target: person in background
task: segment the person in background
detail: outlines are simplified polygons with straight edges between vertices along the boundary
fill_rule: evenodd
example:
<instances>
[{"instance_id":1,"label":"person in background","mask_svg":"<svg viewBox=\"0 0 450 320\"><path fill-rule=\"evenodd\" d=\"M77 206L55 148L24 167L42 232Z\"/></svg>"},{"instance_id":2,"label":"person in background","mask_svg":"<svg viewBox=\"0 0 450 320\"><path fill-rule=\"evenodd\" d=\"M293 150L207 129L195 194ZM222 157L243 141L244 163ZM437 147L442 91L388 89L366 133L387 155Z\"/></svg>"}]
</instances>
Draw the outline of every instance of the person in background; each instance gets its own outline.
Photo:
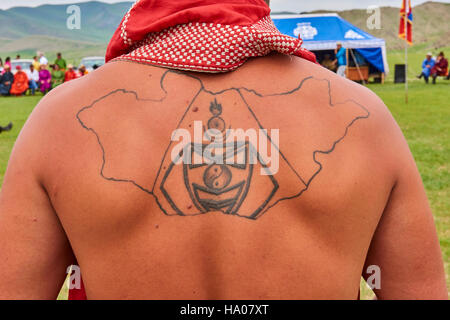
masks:
<instances>
[{"instance_id":1,"label":"person in background","mask_svg":"<svg viewBox=\"0 0 450 320\"><path fill-rule=\"evenodd\" d=\"M342 47L342 43L341 42L337 42L337 46L335 50L336 58L334 62L337 67L337 74L340 76L345 78L346 76L347 59L346 56L346 49Z\"/></svg>"},{"instance_id":2,"label":"person in background","mask_svg":"<svg viewBox=\"0 0 450 320\"><path fill-rule=\"evenodd\" d=\"M433 84L436 84L436 78L439 76L448 76L448 62L444 55L444 52L440 52L435 62L434 66L431 70L431 75L433 80Z\"/></svg>"},{"instance_id":3,"label":"person in background","mask_svg":"<svg viewBox=\"0 0 450 320\"><path fill-rule=\"evenodd\" d=\"M45 56L43 52L38 52L39 62L42 65L48 65L48 60Z\"/></svg>"},{"instance_id":4,"label":"person in background","mask_svg":"<svg viewBox=\"0 0 450 320\"><path fill-rule=\"evenodd\" d=\"M47 69L47 65L45 64L41 64L40 70L39 73L39 83L40 91L44 94L48 92L51 88L51 74L49 70Z\"/></svg>"},{"instance_id":5,"label":"person in background","mask_svg":"<svg viewBox=\"0 0 450 320\"><path fill-rule=\"evenodd\" d=\"M32 65L33 65L35 70L38 72L40 71L40 64L37 56L34 56L33 59Z\"/></svg>"},{"instance_id":6,"label":"person in background","mask_svg":"<svg viewBox=\"0 0 450 320\"><path fill-rule=\"evenodd\" d=\"M52 87L53 89L64 82L65 75L64 71L61 70L59 65L58 64L54 64L53 67L53 71L52 69L51 75L52 81L51 79Z\"/></svg>"},{"instance_id":7,"label":"person in background","mask_svg":"<svg viewBox=\"0 0 450 320\"><path fill-rule=\"evenodd\" d=\"M67 66L66 61L66 60L62 58L62 54L61 53L57 53L57 58L54 63L54 64L59 66L59 68L61 71L65 71Z\"/></svg>"},{"instance_id":8,"label":"person in background","mask_svg":"<svg viewBox=\"0 0 450 320\"><path fill-rule=\"evenodd\" d=\"M2 74L3 70L3 61L1 57L0 58L0 76Z\"/></svg>"},{"instance_id":9,"label":"person in background","mask_svg":"<svg viewBox=\"0 0 450 320\"><path fill-rule=\"evenodd\" d=\"M4 132L9 131L11 130L13 126L12 122L11 122L6 126L4 127L0 126L0 133Z\"/></svg>"},{"instance_id":10,"label":"person in background","mask_svg":"<svg viewBox=\"0 0 450 320\"><path fill-rule=\"evenodd\" d=\"M19 96L25 94L25 93L28 89L29 85L28 84L28 79L27 75L22 69L20 65L19 64L16 68L16 72L14 76L14 79L10 92L11 95Z\"/></svg>"},{"instance_id":11,"label":"person in background","mask_svg":"<svg viewBox=\"0 0 450 320\"><path fill-rule=\"evenodd\" d=\"M67 82L77 78L78 77L76 72L74 71L73 67L74 66L70 64L66 67L69 69L65 72L65 77L64 82Z\"/></svg>"},{"instance_id":12,"label":"person in background","mask_svg":"<svg viewBox=\"0 0 450 320\"><path fill-rule=\"evenodd\" d=\"M17 60L21 59L21 55L19 54L16 55L16 60Z\"/></svg>"},{"instance_id":13,"label":"person in background","mask_svg":"<svg viewBox=\"0 0 450 320\"><path fill-rule=\"evenodd\" d=\"M10 65L9 65L5 63L4 69L4 73L0 76L0 95L4 96L8 96L10 93L11 87L14 80L14 76L11 72L10 69Z\"/></svg>"},{"instance_id":14,"label":"person in background","mask_svg":"<svg viewBox=\"0 0 450 320\"><path fill-rule=\"evenodd\" d=\"M26 70L27 75L29 80L29 86L32 95L35 95L35 90L38 89L39 78L39 74L37 70L35 68L33 64L31 64L28 70Z\"/></svg>"},{"instance_id":15,"label":"person in background","mask_svg":"<svg viewBox=\"0 0 450 320\"><path fill-rule=\"evenodd\" d=\"M332 59L331 61L331 55L329 54L325 54L324 57L324 59L321 64L324 67L330 70L331 71L336 72L336 65Z\"/></svg>"},{"instance_id":16,"label":"person in background","mask_svg":"<svg viewBox=\"0 0 450 320\"><path fill-rule=\"evenodd\" d=\"M11 70L12 67L11 63L11 59L12 58L8 57L5 59L4 68L8 65L9 66L9 70Z\"/></svg>"},{"instance_id":17,"label":"person in background","mask_svg":"<svg viewBox=\"0 0 450 320\"><path fill-rule=\"evenodd\" d=\"M431 74L431 70L432 70L435 64L435 60L432 57L432 53L430 52L428 53L427 53L426 57L422 64L422 71L420 75L419 74L418 79L421 79L423 76L426 84L427 83L429 82L429 78Z\"/></svg>"},{"instance_id":18,"label":"person in background","mask_svg":"<svg viewBox=\"0 0 450 320\"><path fill-rule=\"evenodd\" d=\"M88 71L87 71L85 66L83 65L81 65L78 70L78 77L81 77L88 74Z\"/></svg>"}]
</instances>

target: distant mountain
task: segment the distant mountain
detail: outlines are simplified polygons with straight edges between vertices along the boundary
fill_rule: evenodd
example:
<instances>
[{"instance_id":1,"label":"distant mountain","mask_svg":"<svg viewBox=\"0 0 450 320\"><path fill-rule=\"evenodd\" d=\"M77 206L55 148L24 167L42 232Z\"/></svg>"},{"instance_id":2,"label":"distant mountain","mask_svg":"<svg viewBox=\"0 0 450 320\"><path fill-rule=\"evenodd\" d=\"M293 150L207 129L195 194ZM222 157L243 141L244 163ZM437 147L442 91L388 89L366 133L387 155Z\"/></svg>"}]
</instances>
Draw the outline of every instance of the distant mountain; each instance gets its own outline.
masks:
<instances>
[{"instance_id":1,"label":"distant mountain","mask_svg":"<svg viewBox=\"0 0 450 320\"><path fill-rule=\"evenodd\" d=\"M438 48L450 45L450 3L427 2L413 8L413 39L414 45L421 46L427 48ZM381 10L381 29L368 30L367 25L367 18L369 16L365 10L356 10L344 11L339 13L342 17L367 32L375 36L386 40L388 49L397 49L404 48L404 42L398 38L399 16L399 8L383 7Z\"/></svg>"},{"instance_id":2,"label":"distant mountain","mask_svg":"<svg viewBox=\"0 0 450 320\"><path fill-rule=\"evenodd\" d=\"M420 5L413 7L413 14L414 18L413 29L413 37L414 45L430 48L438 48L450 45L450 3L445 3L428 1ZM404 42L398 38L399 16L399 8L387 7L381 7L381 29L368 29L367 22L369 15L366 10L349 10L336 12L343 18L365 31L379 38L385 39L387 44L388 49L399 49L404 47ZM307 13L331 13L331 11L315 11Z\"/></svg>"},{"instance_id":3,"label":"distant mountain","mask_svg":"<svg viewBox=\"0 0 450 320\"><path fill-rule=\"evenodd\" d=\"M17 7L6 10L0 10L0 37L5 39L16 40L27 36L38 35L79 41L103 43L108 41L119 24L122 18L132 4L132 2L125 2L110 4L93 1L94 2L78 3L81 11L81 30L71 30L67 28L66 21L69 16L66 12L69 5L43 5L35 8L27 7Z\"/></svg>"},{"instance_id":4,"label":"distant mountain","mask_svg":"<svg viewBox=\"0 0 450 320\"><path fill-rule=\"evenodd\" d=\"M84 55L104 55L107 43L118 26L123 16L131 6L133 2L124 2L111 4L93 1L77 4L81 10L81 30L70 30L65 26L68 16L66 12L68 5L45 5L33 8L27 7L17 7L6 10L0 10L0 54L3 58L7 55L14 56L19 53L24 57L31 57L38 50L45 51L51 60L57 51L62 51L67 59L76 63ZM435 2L427 2L413 8L414 18L414 44L424 48L435 48L450 44L450 4ZM365 10L350 10L338 12L341 16L362 29L377 37L384 38L387 42L388 49L403 49L404 43L397 38L397 34L399 19L399 8L383 7L381 11L381 30L368 30L366 23L369 16Z\"/></svg>"}]
</instances>

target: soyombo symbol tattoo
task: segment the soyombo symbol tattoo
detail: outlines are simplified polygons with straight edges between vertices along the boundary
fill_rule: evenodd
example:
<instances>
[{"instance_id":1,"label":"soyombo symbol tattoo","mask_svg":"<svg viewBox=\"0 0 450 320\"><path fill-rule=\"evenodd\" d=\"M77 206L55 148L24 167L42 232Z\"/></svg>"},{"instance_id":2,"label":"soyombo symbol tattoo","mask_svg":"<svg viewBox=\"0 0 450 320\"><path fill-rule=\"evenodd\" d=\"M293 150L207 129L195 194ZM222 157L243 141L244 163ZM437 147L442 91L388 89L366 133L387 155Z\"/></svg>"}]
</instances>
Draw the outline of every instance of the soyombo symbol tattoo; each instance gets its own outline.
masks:
<instances>
[{"instance_id":1,"label":"soyombo symbol tattoo","mask_svg":"<svg viewBox=\"0 0 450 320\"><path fill-rule=\"evenodd\" d=\"M83 108L77 114L77 118L82 127L95 135L103 155L100 174L105 180L131 184L154 197L162 211L169 216L191 216L205 214L214 211L255 220L282 201L301 196L323 168L316 156L333 152L337 144L345 138L350 128L356 121L369 118L370 113L364 106L352 100L336 103L331 100L331 86L328 80L309 77L302 80L298 86L287 92L264 95L247 88L230 88L215 92L206 89L199 78L176 71L167 70L159 80L164 96L158 99L144 99L136 92L123 89L114 90ZM298 97L306 92L303 88L311 83L318 84L324 91L322 96L321 111L330 113L330 120L324 119L321 124L304 122L294 123L289 114L296 108L302 108L298 104ZM288 146L280 147L278 129L286 125L301 125L306 132L321 132L320 142L306 144L300 136ZM167 137L167 144L163 146L144 137L155 137L155 130L145 123L164 121L167 125L157 134ZM277 106L282 98L285 117L281 123L261 106ZM160 166L147 165L146 159L142 159L142 151L152 144L152 153L160 156ZM123 134L124 130L112 130L126 117L130 130L139 129L138 135L130 141ZM292 155L300 145L305 152L301 157ZM186 81L186 86L193 89L180 91L181 82ZM335 128L339 127L324 136L327 126ZM185 109L180 108L182 101L188 101ZM140 161L141 167L128 165ZM268 157L267 147L272 151ZM194 135L194 142L189 138ZM118 149L123 147L127 152Z\"/></svg>"}]
</instances>

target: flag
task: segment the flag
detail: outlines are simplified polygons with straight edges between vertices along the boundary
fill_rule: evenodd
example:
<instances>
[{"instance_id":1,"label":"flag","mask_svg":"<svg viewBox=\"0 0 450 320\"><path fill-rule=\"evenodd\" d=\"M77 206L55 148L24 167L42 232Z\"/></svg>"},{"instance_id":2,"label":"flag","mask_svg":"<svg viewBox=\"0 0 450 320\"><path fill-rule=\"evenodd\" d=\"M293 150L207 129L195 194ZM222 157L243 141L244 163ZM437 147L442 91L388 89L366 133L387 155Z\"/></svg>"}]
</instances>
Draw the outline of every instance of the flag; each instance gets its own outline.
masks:
<instances>
[{"instance_id":1,"label":"flag","mask_svg":"<svg viewBox=\"0 0 450 320\"><path fill-rule=\"evenodd\" d=\"M412 11L411 0L408 0L408 9L407 14L405 14L406 12L406 2L407 0L403 0L402 7L400 11L400 18L399 35L398 33L399 38L404 39L405 39L405 17L407 20L407 27L406 31L407 35L406 40L411 46L412 44L412 32L413 16Z\"/></svg>"}]
</instances>

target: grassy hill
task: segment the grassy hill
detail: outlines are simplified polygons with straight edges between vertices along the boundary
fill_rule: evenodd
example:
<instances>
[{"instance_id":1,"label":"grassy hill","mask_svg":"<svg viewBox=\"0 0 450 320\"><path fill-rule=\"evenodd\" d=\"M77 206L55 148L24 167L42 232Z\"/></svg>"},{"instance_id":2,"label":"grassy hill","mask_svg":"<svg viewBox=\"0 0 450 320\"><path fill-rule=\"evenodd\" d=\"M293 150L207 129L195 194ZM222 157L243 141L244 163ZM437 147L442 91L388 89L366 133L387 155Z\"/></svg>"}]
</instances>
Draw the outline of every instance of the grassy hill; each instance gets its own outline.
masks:
<instances>
[{"instance_id":1,"label":"grassy hill","mask_svg":"<svg viewBox=\"0 0 450 320\"><path fill-rule=\"evenodd\" d=\"M446 3L431 2L427 2L413 8L414 21L413 28L413 40L415 44L425 48L438 48L450 45L450 4ZM404 42L398 38L399 16L399 8L385 7L381 9L381 29L368 30L367 25L368 13L364 10L353 10L338 12L342 17L362 29L377 37L382 38L386 40L388 49L399 49L404 47Z\"/></svg>"},{"instance_id":2,"label":"grassy hill","mask_svg":"<svg viewBox=\"0 0 450 320\"><path fill-rule=\"evenodd\" d=\"M14 58L19 53L22 58L31 58L37 50L44 51L51 62L55 57L57 52L61 51L68 62L77 64L83 56L96 55L104 56L107 44L132 2L125 2L110 4L94 1L76 4L81 8L81 30L71 30L67 28L66 21L69 16L66 12L68 5L45 5L33 8L27 7L17 7L6 10L0 10L0 57L10 56Z\"/></svg>"},{"instance_id":3,"label":"grassy hill","mask_svg":"<svg viewBox=\"0 0 450 320\"><path fill-rule=\"evenodd\" d=\"M78 4L81 10L81 30L69 30L66 26L66 20L68 16L66 12L68 5L45 5L33 8L25 7L18 7L7 10L0 10L0 56L4 58L8 56L14 57L19 53L23 57L32 57L37 50L44 51L50 60L54 59L56 52L62 51L71 63L77 63L82 56L93 55L104 55L107 43L132 2L125 2L110 4L95 1ZM411 52L417 51L422 56L424 51L450 45L450 4L435 2L427 2L414 8L414 46ZM369 14L364 10L350 10L338 12L341 16L362 29L380 38L384 38L390 51L400 51L404 45L397 37L399 18L399 8L383 7L381 11L381 30L368 30L366 23Z\"/></svg>"},{"instance_id":4,"label":"grassy hill","mask_svg":"<svg viewBox=\"0 0 450 320\"><path fill-rule=\"evenodd\" d=\"M429 1L420 5L413 7L414 22L413 29L413 36L414 44L428 49L437 48L450 45L450 3L434 2ZM399 8L389 7L381 7L381 29L368 30L367 21L369 14L364 10L358 9L352 10L338 11L339 15L361 29L379 38L385 39L387 44L388 49L400 49L404 47L404 42L398 38L399 16ZM337 11L322 11L307 12L310 13L331 13Z\"/></svg>"},{"instance_id":5,"label":"grassy hill","mask_svg":"<svg viewBox=\"0 0 450 320\"><path fill-rule=\"evenodd\" d=\"M420 5L413 7L414 22L413 29L413 40L415 45L431 49L450 45L450 3L434 2L429 1ZM366 11L361 9L338 11L339 15L359 28L379 38L385 39L387 44L388 49L399 49L404 48L404 42L398 38L399 18L399 8L389 7L381 7L381 29L374 29L372 30L367 27L367 20L370 16ZM332 13L337 11L312 11L307 13Z\"/></svg>"},{"instance_id":6,"label":"grassy hill","mask_svg":"<svg viewBox=\"0 0 450 320\"><path fill-rule=\"evenodd\" d=\"M66 12L68 5L44 5L33 8L29 7L17 7L6 10L0 10L0 23L1 37L8 39L15 39L33 35L44 35L53 37L81 41L97 42L103 43L109 39L127 10L131 6L131 2L123 2L114 4L110 4L95 1L76 4L80 7L81 13L81 30L71 30L67 28L66 21L69 15Z\"/></svg>"}]
</instances>

